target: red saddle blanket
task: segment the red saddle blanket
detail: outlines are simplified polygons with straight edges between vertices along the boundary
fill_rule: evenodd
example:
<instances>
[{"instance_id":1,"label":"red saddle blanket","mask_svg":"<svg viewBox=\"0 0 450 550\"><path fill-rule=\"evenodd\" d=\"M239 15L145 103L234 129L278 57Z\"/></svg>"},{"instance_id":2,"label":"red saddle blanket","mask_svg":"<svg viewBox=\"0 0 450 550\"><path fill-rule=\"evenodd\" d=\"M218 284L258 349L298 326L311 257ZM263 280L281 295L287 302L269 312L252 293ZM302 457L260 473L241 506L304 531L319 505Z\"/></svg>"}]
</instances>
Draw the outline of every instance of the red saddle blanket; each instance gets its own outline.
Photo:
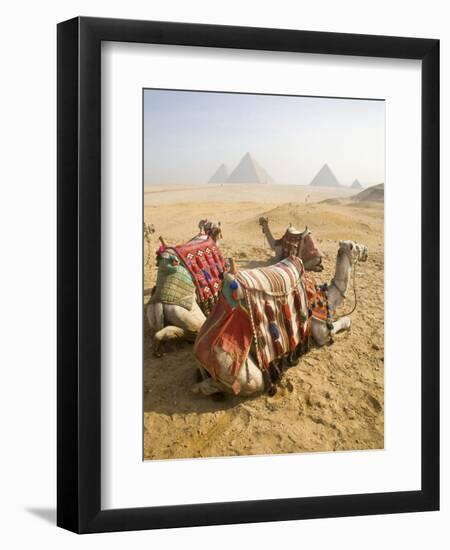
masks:
<instances>
[{"instance_id":1,"label":"red saddle blanket","mask_svg":"<svg viewBox=\"0 0 450 550\"><path fill-rule=\"evenodd\" d=\"M174 247L171 247L176 253L192 276L197 291L198 299L201 305L207 302L215 302L220 292L222 281L221 277L225 269L225 261L218 247L212 237L201 235L191 239L188 243Z\"/></svg>"},{"instance_id":2,"label":"red saddle blanket","mask_svg":"<svg viewBox=\"0 0 450 550\"><path fill-rule=\"evenodd\" d=\"M214 379L219 379L226 385L230 386L235 394L239 393L240 387L236 378L248 355L252 341L252 330L250 318L240 307L231 307L225 297L221 295L213 310L200 330L194 345L194 353L202 365ZM221 350L228 356L225 377L222 376L224 372L224 365L219 364L220 358L217 350Z\"/></svg>"}]
</instances>

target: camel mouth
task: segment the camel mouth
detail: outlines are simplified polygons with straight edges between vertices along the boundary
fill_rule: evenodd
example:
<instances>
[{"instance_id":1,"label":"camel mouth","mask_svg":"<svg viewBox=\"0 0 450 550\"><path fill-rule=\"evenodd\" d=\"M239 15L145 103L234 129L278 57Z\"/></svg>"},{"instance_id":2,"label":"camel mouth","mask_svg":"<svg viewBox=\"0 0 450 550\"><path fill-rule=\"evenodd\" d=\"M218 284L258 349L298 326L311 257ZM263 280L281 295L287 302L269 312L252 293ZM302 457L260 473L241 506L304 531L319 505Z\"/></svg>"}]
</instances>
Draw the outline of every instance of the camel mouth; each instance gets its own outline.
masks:
<instances>
[{"instance_id":1,"label":"camel mouth","mask_svg":"<svg viewBox=\"0 0 450 550\"><path fill-rule=\"evenodd\" d=\"M358 260L362 262L366 262L368 258L368 250L366 246L360 246L358 256Z\"/></svg>"},{"instance_id":2,"label":"camel mouth","mask_svg":"<svg viewBox=\"0 0 450 550\"><path fill-rule=\"evenodd\" d=\"M368 250L367 246L358 244L357 243L353 243L351 248L349 248L343 243L341 243L338 249L338 258L344 255L348 256L349 259L352 265L356 262L366 262L368 258Z\"/></svg>"}]
</instances>

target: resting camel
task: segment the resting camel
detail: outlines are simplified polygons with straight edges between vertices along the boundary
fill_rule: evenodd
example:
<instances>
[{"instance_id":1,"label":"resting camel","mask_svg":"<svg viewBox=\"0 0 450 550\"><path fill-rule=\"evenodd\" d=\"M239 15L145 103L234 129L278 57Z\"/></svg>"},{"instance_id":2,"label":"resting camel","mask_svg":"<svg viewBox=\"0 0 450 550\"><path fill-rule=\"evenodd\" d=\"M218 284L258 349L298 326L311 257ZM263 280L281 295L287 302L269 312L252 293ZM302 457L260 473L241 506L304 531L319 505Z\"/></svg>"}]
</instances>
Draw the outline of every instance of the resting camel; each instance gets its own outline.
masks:
<instances>
[{"instance_id":1,"label":"resting camel","mask_svg":"<svg viewBox=\"0 0 450 550\"><path fill-rule=\"evenodd\" d=\"M218 293L221 289L217 282L224 269L224 262L219 250L215 245L222 235L220 222L210 222L202 219L199 225L201 233L182 246L176 247L168 247L163 243L157 254L157 279L146 313L152 341L154 355L160 357L162 342L172 340L185 339L193 342L206 317L201 307L206 311L215 297L211 287ZM205 281L206 277L205 271L209 272L209 280L205 282L205 287L200 292L194 279L193 270L189 271L188 266L193 264ZM196 262L195 252L199 253L200 270ZM180 258L181 253L185 258Z\"/></svg>"},{"instance_id":2,"label":"resting camel","mask_svg":"<svg viewBox=\"0 0 450 550\"><path fill-rule=\"evenodd\" d=\"M193 387L193 392L208 395L224 391L245 396L254 395L267 389L272 396L276 389L273 383L280 374L283 358L287 359L290 366L295 365L301 353L308 350L302 346L302 331L306 327L315 344L320 347L331 341L334 334L351 328L351 319L346 316L333 321L329 314L321 316L320 309L325 310L324 295L331 313L344 301L351 273L358 261L366 261L368 256L367 247L348 240L340 242L337 254L335 274L331 282L319 291L312 276L305 273L299 260L293 256L263 271L273 279L275 271L289 274L288 281L295 281L292 274L296 272L303 283L298 289L307 289L311 284L318 297L310 298L306 290L303 297L305 301L292 299L292 295L299 291L292 285L286 293L263 291L254 284L253 290L261 296L265 292L266 310L276 323L270 323L261 348L255 311L248 315L252 302L246 301L249 291L246 281L258 280L257 268L235 274L231 272L225 275L221 299L198 334L194 347L194 351L201 364L200 371L204 379ZM281 342L280 331L270 326L283 323L295 328L287 331L287 336L292 338L290 348L282 348L280 359L266 365L267 369L261 368L261 349L267 349L267 334L271 342L271 349L276 353L276 343ZM270 313L271 305L284 301L283 310ZM304 319L300 312L306 308L307 314ZM271 368L276 374L268 379ZM241 308L240 304L245 304L248 310Z\"/></svg>"},{"instance_id":3,"label":"resting camel","mask_svg":"<svg viewBox=\"0 0 450 550\"><path fill-rule=\"evenodd\" d=\"M273 235L269 227L269 221L267 217L259 217L259 223L271 249L275 252L275 261L277 262L291 255L295 255L301 258L306 270L319 272L323 270L322 261L322 254L315 244L311 235L311 232L306 225L306 229L302 232L289 225L284 235L281 239L276 239Z\"/></svg>"}]
</instances>

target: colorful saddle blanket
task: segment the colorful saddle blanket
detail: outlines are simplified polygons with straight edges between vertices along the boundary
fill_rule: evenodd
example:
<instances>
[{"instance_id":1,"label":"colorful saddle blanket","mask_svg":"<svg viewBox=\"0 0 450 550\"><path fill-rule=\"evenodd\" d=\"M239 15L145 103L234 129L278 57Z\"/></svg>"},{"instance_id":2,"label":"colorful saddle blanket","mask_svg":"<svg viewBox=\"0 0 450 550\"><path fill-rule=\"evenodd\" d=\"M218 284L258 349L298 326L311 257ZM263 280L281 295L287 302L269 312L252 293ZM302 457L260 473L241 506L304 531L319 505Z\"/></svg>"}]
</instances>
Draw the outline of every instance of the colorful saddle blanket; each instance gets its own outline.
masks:
<instances>
[{"instance_id":1,"label":"colorful saddle blanket","mask_svg":"<svg viewBox=\"0 0 450 550\"><path fill-rule=\"evenodd\" d=\"M199 235L183 245L172 247L191 275L196 287L199 304L207 310L217 300L221 289L223 272L226 270L226 263L217 245L211 237L204 235Z\"/></svg>"},{"instance_id":2,"label":"colorful saddle blanket","mask_svg":"<svg viewBox=\"0 0 450 550\"><path fill-rule=\"evenodd\" d=\"M203 366L214 378L218 378L219 360L223 371L224 356L220 357L221 352L225 353L229 378L234 381L229 384L235 393L239 393L239 388L236 378L244 364L251 348L261 370L268 369L272 361L296 350L297 346L305 341L309 334L309 321L307 297L303 281L304 268L300 259L292 256L270 267L239 271L232 280L229 274L224 282L221 297L199 332L194 347L194 353Z\"/></svg>"},{"instance_id":3,"label":"colorful saddle blanket","mask_svg":"<svg viewBox=\"0 0 450 550\"><path fill-rule=\"evenodd\" d=\"M188 310L192 309L195 288L190 275L182 265L173 265L165 261L161 261L158 266L157 281L155 291L149 302L160 302L171 305L172 304L179 305Z\"/></svg>"},{"instance_id":4,"label":"colorful saddle blanket","mask_svg":"<svg viewBox=\"0 0 450 550\"><path fill-rule=\"evenodd\" d=\"M283 257L288 257L292 255L299 257L305 262L318 257L323 257L322 253L316 245L309 231L305 236L302 232L289 228L288 228L281 239L281 243L283 250Z\"/></svg>"},{"instance_id":5,"label":"colorful saddle blanket","mask_svg":"<svg viewBox=\"0 0 450 550\"><path fill-rule=\"evenodd\" d=\"M296 350L297 346L305 341L309 333L308 300L303 280L304 268L300 259L295 256L291 256L272 266L261 268L239 271L236 276L236 280L243 294L247 310L250 315L256 343L256 353L260 367L268 368L270 362Z\"/></svg>"}]
</instances>

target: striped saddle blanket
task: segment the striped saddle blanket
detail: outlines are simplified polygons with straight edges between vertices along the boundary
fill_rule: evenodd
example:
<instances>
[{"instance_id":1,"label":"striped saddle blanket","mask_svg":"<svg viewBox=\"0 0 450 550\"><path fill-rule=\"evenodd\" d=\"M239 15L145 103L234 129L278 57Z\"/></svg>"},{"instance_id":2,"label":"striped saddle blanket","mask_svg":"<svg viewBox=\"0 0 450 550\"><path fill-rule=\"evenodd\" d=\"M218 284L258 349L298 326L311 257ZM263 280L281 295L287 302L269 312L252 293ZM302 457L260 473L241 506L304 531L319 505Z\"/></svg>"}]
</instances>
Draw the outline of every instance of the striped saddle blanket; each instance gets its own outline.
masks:
<instances>
[{"instance_id":1,"label":"striped saddle blanket","mask_svg":"<svg viewBox=\"0 0 450 550\"><path fill-rule=\"evenodd\" d=\"M216 302L221 289L223 273L226 269L226 263L218 247L213 239L206 235L200 235L195 237L185 244L172 247L191 275L195 285L199 304L205 310L209 310L212 305Z\"/></svg>"},{"instance_id":2,"label":"striped saddle blanket","mask_svg":"<svg viewBox=\"0 0 450 550\"><path fill-rule=\"evenodd\" d=\"M268 368L270 362L296 350L297 346L305 341L309 334L308 300L303 279L304 273L303 263L297 256L291 256L272 266L240 271L236 274L237 290L244 300L245 306L250 317L251 321L257 357L260 367Z\"/></svg>"},{"instance_id":3,"label":"striped saddle blanket","mask_svg":"<svg viewBox=\"0 0 450 550\"><path fill-rule=\"evenodd\" d=\"M238 375L251 350L261 371L268 370L272 361L296 350L297 346L304 343L309 334L309 322L307 298L303 280L304 268L300 259L292 256L271 267L242 270L233 275L229 273L224 280L220 297L198 333L194 346L194 352L198 360L213 378L219 378L237 394L240 390ZM228 383L219 375L226 363Z\"/></svg>"}]
</instances>

